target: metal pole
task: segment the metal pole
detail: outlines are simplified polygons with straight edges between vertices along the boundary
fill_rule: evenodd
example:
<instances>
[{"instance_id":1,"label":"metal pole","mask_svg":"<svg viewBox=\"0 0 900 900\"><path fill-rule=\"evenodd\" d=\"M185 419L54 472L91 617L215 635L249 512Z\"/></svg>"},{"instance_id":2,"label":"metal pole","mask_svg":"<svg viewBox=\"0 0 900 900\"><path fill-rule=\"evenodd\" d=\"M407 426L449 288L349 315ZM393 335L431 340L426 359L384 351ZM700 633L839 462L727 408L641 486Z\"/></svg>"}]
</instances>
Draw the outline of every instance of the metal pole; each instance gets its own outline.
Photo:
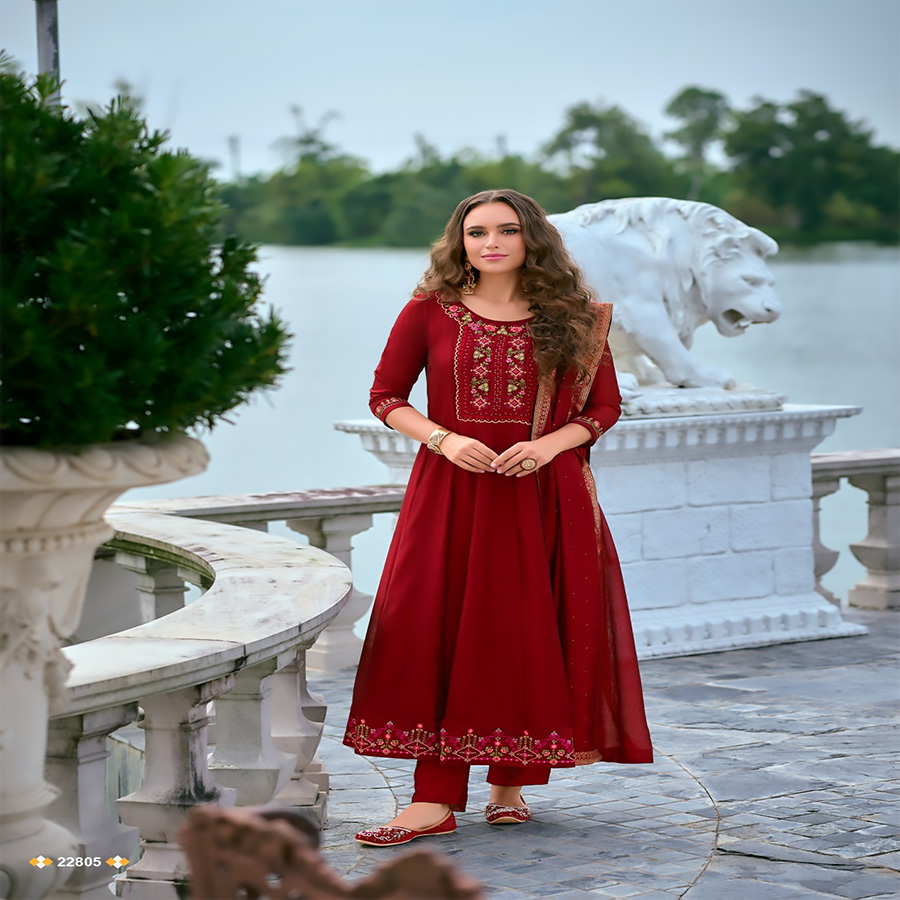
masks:
<instances>
[{"instance_id":1,"label":"metal pole","mask_svg":"<svg viewBox=\"0 0 900 900\"><path fill-rule=\"evenodd\" d=\"M36 14L39 72L52 74L58 81L59 77L59 45L57 0L36 0ZM59 90L51 97L57 104L60 100Z\"/></svg>"},{"instance_id":2,"label":"metal pole","mask_svg":"<svg viewBox=\"0 0 900 900\"><path fill-rule=\"evenodd\" d=\"M228 137L228 143L231 161L232 179L234 183L240 182L240 135L233 135Z\"/></svg>"}]
</instances>

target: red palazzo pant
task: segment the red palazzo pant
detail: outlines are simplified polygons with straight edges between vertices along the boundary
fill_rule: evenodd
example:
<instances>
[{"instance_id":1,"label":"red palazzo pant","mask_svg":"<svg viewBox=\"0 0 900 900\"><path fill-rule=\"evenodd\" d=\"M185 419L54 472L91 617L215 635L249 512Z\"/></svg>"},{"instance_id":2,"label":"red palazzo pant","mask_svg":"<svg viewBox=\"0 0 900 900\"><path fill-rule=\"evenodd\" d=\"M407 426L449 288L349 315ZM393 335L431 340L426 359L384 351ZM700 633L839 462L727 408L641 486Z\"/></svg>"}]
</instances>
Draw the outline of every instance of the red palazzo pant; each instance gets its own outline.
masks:
<instances>
[{"instance_id":1,"label":"red palazzo pant","mask_svg":"<svg viewBox=\"0 0 900 900\"><path fill-rule=\"evenodd\" d=\"M464 812L466 807L468 782L470 766L463 762L441 762L436 758L420 757L417 761L415 771L415 786L412 802L427 802L448 804L453 811ZM522 766L491 764L488 769L486 781L492 785L507 786L539 785L548 783L551 769L550 765L535 764Z\"/></svg>"}]
</instances>

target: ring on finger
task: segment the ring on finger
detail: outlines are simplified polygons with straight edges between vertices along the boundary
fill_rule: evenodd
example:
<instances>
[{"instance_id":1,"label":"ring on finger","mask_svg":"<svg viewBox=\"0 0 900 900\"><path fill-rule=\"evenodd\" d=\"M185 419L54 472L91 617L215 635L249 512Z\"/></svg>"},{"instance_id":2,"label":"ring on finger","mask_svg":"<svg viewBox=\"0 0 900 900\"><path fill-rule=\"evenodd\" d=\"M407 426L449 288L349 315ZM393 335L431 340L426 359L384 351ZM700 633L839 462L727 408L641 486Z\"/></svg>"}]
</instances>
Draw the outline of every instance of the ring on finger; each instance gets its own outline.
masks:
<instances>
[{"instance_id":1,"label":"ring on finger","mask_svg":"<svg viewBox=\"0 0 900 900\"><path fill-rule=\"evenodd\" d=\"M529 471L536 467L536 460L532 458L526 458L520 462L521 469Z\"/></svg>"}]
</instances>

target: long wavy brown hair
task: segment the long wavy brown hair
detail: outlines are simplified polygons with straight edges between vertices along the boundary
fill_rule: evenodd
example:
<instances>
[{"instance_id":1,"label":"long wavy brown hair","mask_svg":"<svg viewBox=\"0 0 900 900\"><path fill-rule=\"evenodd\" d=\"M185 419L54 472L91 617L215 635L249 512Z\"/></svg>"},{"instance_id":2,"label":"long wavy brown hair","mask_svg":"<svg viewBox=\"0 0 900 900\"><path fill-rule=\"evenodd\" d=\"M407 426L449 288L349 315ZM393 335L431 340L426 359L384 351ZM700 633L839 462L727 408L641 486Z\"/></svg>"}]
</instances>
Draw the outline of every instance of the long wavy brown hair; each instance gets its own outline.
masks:
<instances>
[{"instance_id":1,"label":"long wavy brown hair","mask_svg":"<svg viewBox=\"0 0 900 900\"><path fill-rule=\"evenodd\" d=\"M526 259L521 271L521 286L529 301L529 310L535 317L529 326L533 344L535 361L542 376L548 376L556 370L559 378L568 370L574 370L579 380L587 376L587 367L596 343L597 309L578 269L569 256L555 227L549 222L543 209L530 197L511 189L498 189L477 193L460 202L451 216L441 237L432 246L429 266L418 286L415 295L423 298L434 292L445 306L460 301L462 285L466 276L464 265L466 258L463 240L463 223L469 212L480 205L499 202L509 205L518 215L526 248Z\"/></svg>"}]
</instances>

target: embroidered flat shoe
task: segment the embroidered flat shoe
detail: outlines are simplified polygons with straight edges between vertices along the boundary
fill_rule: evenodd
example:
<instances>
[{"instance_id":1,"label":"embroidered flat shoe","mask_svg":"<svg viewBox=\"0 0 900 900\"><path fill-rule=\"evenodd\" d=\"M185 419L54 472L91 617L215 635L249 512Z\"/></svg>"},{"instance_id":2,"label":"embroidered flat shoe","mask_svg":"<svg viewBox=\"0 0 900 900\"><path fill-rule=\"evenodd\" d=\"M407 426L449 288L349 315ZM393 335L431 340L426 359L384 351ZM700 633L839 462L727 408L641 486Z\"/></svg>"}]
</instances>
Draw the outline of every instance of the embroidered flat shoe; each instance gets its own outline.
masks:
<instances>
[{"instance_id":1,"label":"embroidered flat shoe","mask_svg":"<svg viewBox=\"0 0 900 900\"><path fill-rule=\"evenodd\" d=\"M407 843L419 837L451 833L456 830L456 822L452 810L446 817L436 824L424 830L409 829L399 826L382 826L361 831L355 835L356 842L370 846L393 846Z\"/></svg>"},{"instance_id":2,"label":"embroidered flat shoe","mask_svg":"<svg viewBox=\"0 0 900 900\"><path fill-rule=\"evenodd\" d=\"M531 812L529 807L524 804L524 798L520 795L521 806L511 806L489 803L485 808L484 814L486 821L490 824L518 824L528 821L531 817Z\"/></svg>"}]
</instances>

